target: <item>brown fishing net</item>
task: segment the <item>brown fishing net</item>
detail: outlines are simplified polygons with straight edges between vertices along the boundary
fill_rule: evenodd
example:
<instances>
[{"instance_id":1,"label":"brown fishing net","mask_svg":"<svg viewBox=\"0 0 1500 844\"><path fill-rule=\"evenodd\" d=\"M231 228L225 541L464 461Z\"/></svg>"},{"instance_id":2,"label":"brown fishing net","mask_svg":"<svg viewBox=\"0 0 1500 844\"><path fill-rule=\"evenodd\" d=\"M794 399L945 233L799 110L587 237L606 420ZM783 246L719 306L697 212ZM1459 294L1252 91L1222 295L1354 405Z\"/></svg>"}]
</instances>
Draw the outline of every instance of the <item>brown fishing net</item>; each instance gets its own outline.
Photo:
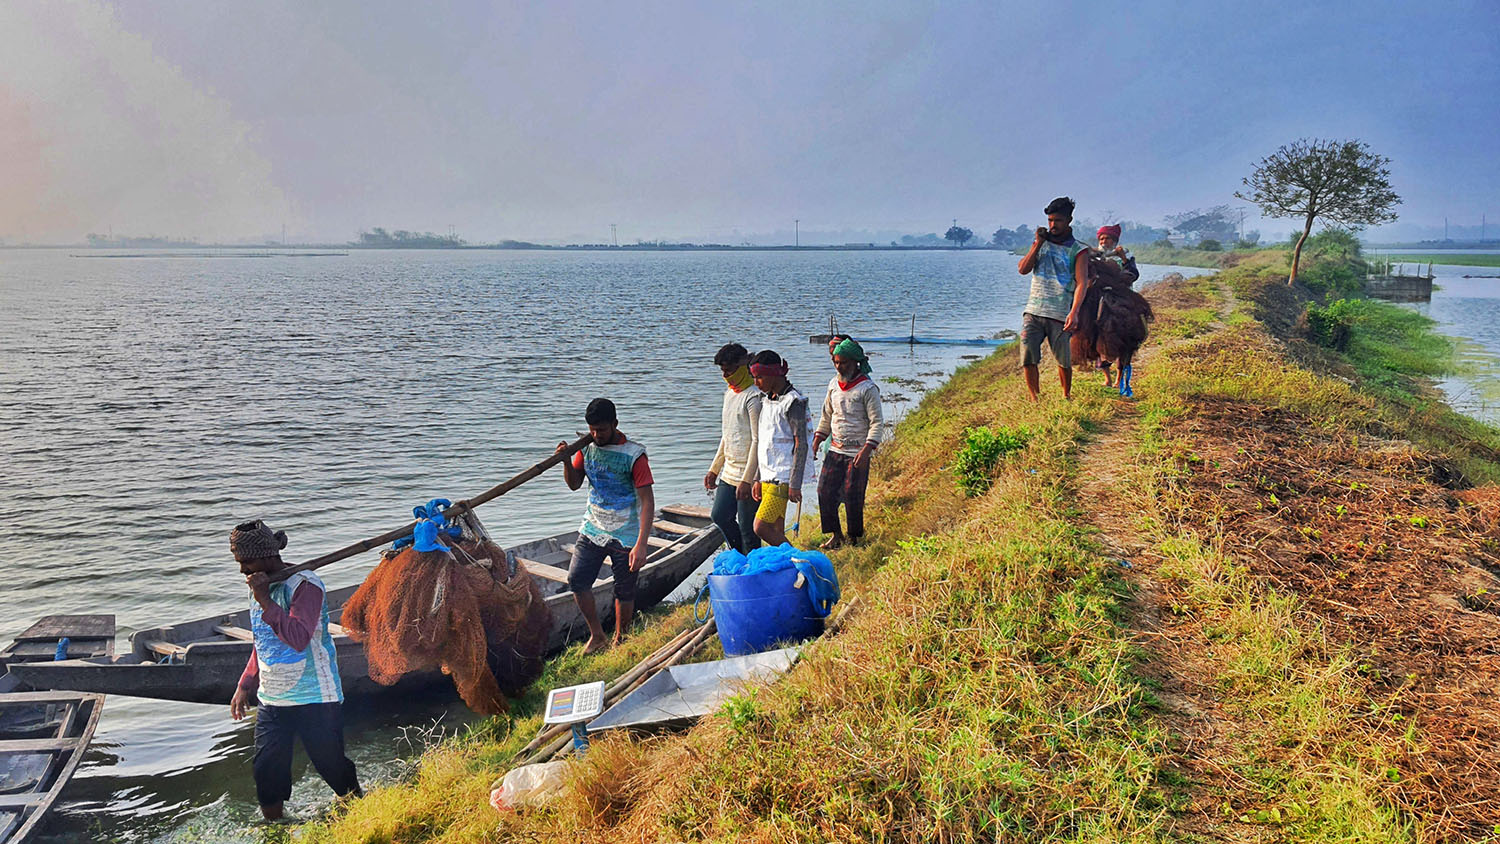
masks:
<instances>
[{"instance_id":1,"label":"brown fishing net","mask_svg":"<svg viewBox=\"0 0 1500 844\"><path fill-rule=\"evenodd\" d=\"M372 679L389 686L408 673L439 668L451 676L466 705L480 714L499 714L509 710L505 695L516 696L540 676L552 618L534 578L489 540L471 538L467 531L462 539L447 541L454 552L420 552L409 546L397 553L388 552L345 605L340 624L363 645Z\"/></svg>"},{"instance_id":2,"label":"brown fishing net","mask_svg":"<svg viewBox=\"0 0 1500 844\"><path fill-rule=\"evenodd\" d=\"M1144 296L1132 289L1129 275L1114 261L1095 257L1089 260L1090 285L1079 309L1077 328L1070 339L1071 355L1075 365L1105 361L1117 361L1122 365L1129 365L1136 351L1147 337L1148 323L1154 319L1152 308Z\"/></svg>"}]
</instances>

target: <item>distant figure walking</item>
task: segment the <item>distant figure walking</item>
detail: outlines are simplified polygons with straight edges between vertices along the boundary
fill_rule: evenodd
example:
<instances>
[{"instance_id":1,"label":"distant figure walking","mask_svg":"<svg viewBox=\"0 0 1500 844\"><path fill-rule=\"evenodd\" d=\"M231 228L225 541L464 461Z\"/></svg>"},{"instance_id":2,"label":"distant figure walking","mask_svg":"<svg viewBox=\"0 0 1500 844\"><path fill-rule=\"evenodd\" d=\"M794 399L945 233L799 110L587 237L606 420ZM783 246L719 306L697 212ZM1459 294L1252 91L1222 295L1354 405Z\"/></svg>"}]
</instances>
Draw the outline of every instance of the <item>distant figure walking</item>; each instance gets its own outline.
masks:
<instances>
[{"instance_id":1,"label":"distant figure walking","mask_svg":"<svg viewBox=\"0 0 1500 844\"><path fill-rule=\"evenodd\" d=\"M1077 328L1078 313L1088 286L1086 245L1073 237L1071 223L1075 204L1069 197L1058 197L1046 206L1047 228L1038 228L1031 248L1018 264L1018 273L1031 276L1030 294L1023 316L1022 325L1023 367L1026 385L1032 399L1040 400L1039 368L1042 342L1046 340L1057 363L1059 379L1066 400L1071 394L1071 357L1068 334Z\"/></svg>"},{"instance_id":2,"label":"distant figure walking","mask_svg":"<svg viewBox=\"0 0 1500 844\"><path fill-rule=\"evenodd\" d=\"M595 398L587 407L584 416L593 440L563 464L565 482L570 489L578 490L587 477L590 487L588 504L570 564L567 582L591 634L584 653L598 652L607 646L592 590L605 559L609 559L614 577L615 645L622 641L632 619L638 571L649 555L649 539L655 514L653 480L644 445L631 441L619 430L615 404L606 398ZM565 451L568 443L558 443L557 452Z\"/></svg>"},{"instance_id":3,"label":"distant figure walking","mask_svg":"<svg viewBox=\"0 0 1500 844\"><path fill-rule=\"evenodd\" d=\"M746 555L761 544L753 528L757 504L752 490L759 473L758 448L758 430L763 394L755 385L749 367L751 356L742 344L730 343L719 349L714 359L726 383L721 414L721 435L717 451L704 480L705 489L713 493L712 518L723 534L729 546Z\"/></svg>"},{"instance_id":4,"label":"distant figure walking","mask_svg":"<svg viewBox=\"0 0 1500 844\"><path fill-rule=\"evenodd\" d=\"M255 520L237 525L230 534L230 549L252 594L250 622L254 648L230 703L231 718L241 720L254 699L258 707L254 733L253 771L259 808L268 821L284 817L284 801L291 796L293 744L299 737L316 771L339 796L361 793L354 763L346 756L343 729L342 688L322 582L310 572L301 572L273 584L268 576L287 567L279 553L288 543L285 531L273 531L263 521Z\"/></svg>"},{"instance_id":5,"label":"distant figure walking","mask_svg":"<svg viewBox=\"0 0 1500 844\"><path fill-rule=\"evenodd\" d=\"M823 532L830 535L821 547L832 550L843 545L847 538L840 525L839 504L844 503L848 525L847 541L857 543L864 535L863 511L871 457L882 439L884 423L880 391L870 376L871 368L866 354L858 342L852 339L844 339L833 348L832 360L837 373L829 383L820 419L812 440L813 454L824 440L831 442L818 480L818 501Z\"/></svg>"},{"instance_id":6,"label":"distant figure walking","mask_svg":"<svg viewBox=\"0 0 1500 844\"><path fill-rule=\"evenodd\" d=\"M752 491L759 504L753 529L766 544L775 546L786 542L785 526L787 503L801 503L803 487L812 474L814 458L810 448L811 428L807 398L795 388L787 378L789 366L775 351L765 350L758 353L750 367L756 385L764 394L759 421L758 445L759 483Z\"/></svg>"}]
</instances>

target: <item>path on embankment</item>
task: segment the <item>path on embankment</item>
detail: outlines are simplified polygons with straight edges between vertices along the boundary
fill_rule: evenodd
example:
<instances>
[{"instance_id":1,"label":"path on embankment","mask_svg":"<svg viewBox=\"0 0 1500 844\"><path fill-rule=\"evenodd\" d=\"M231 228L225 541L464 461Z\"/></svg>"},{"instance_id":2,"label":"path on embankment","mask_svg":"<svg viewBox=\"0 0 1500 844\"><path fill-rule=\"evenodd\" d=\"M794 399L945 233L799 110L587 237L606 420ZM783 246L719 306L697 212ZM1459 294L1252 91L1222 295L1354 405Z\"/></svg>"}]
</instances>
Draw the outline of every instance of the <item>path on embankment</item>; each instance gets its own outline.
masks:
<instances>
[{"instance_id":1,"label":"path on embankment","mask_svg":"<svg viewBox=\"0 0 1500 844\"><path fill-rule=\"evenodd\" d=\"M1225 283L1202 279L1155 292L1168 324L1142 358L1139 403L1119 405L1099 436L1083 450L1078 480L1081 503L1108 556L1127 561L1132 594L1126 624L1144 656L1138 671L1150 681L1172 734L1178 800L1167 830L1217 840L1471 840L1494 834L1500 815L1500 689L1500 619L1491 597L1500 589L1495 487L1474 491L1450 458L1416 446L1339 375L1321 378L1291 362L1317 357L1317 349L1293 350L1242 314ZM1171 321L1184 313L1196 313L1177 335Z\"/></svg>"},{"instance_id":2,"label":"path on embankment","mask_svg":"<svg viewBox=\"0 0 1500 844\"><path fill-rule=\"evenodd\" d=\"M1044 402L1027 401L1012 348L960 371L904 420L872 471L867 544L834 553L847 598L860 602L837 634L809 644L795 669L774 685L744 694L685 734L651 737L601 736L571 777L569 797L544 810L495 816L483 798L535 721L439 749L411 782L377 792L328 826L308 830L307 842L576 840L583 841L1419 841L1484 839L1500 820L1500 603L1500 525L1500 436L1460 419L1425 393L1402 399L1358 390L1348 361L1286 335L1302 304L1267 267L1159 285L1147 291L1159 316L1135 371L1135 401L1120 400L1095 373L1079 373L1070 403L1044 378ZM955 481L956 458L974 427L1002 428L1026 443L987 473L988 491L968 498ZM648 647L672 631L651 631L627 646Z\"/></svg>"}]
</instances>

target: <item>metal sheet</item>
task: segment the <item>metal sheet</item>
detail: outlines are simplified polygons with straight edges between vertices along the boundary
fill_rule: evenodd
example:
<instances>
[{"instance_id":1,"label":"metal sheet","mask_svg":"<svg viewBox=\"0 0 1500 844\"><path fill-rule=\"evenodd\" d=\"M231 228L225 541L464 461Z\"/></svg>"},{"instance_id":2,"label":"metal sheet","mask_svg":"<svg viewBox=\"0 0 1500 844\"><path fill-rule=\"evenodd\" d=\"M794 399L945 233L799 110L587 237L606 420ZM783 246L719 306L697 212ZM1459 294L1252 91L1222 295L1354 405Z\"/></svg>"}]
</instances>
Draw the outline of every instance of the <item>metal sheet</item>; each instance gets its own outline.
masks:
<instances>
[{"instance_id":1,"label":"metal sheet","mask_svg":"<svg viewBox=\"0 0 1500 844\"><path fill-rule=\"evenodd\" d=\"M589 731L689 721L710 713L745 686L769 681L790 669L800 650L797 646L698 664L675 666L656 674L639 688L616 703L588 725Z\"/></svg>"}]
</instances>

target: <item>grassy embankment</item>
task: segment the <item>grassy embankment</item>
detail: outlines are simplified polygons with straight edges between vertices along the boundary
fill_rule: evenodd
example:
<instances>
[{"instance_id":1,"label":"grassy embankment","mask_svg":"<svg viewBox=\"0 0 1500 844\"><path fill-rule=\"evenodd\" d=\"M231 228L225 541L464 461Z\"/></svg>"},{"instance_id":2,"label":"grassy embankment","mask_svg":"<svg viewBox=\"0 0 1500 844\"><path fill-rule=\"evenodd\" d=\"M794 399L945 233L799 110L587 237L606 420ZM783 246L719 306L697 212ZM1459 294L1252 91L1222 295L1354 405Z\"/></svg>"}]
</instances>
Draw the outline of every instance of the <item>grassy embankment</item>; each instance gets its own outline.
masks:
<instances>
[{"instance_id":1,"label":"grassy embankment","mask_svg":"<svg viewBox=\"0 0 1500 844\"><path fill-rule=\"evenodd\" d=\"M546 807L498 817L485 801L489 785L536 728L537 693L517 706L530 717L489 726L430 751L412 781L373 792L330 824L305 829L305 840L342 842L559 840L618 841L1151 841L1162 840L1389 841L1481 838L1500 817L1500 727L1492 681L1499 629L1481 564L1500 569L1499 434L1454 415L1398 369L1419 360L1410 349L1425 336L1392 310L1373 306L1354 322L1344 354L1290 338L1302 300L1284 287L1285 253L1253 254L1213 281L1198 279L1153 291L1160 319L1137 373L1137 403L1119 401L1082 372L1074 403L1025 401L1011 348L962 370L910 415L877 461L870 504L871 543L834 558L858 607L838 634L810 645L797 668L775 685L742 695L686 734L648 739L600 738L573 773L571 795ZM616 654L563 657L537 687L615 675L688 621L680 609ZM1021 448L1000 458L966 497L956 480L969 428L989 425Z\"/></svg>"}]
</instances>

